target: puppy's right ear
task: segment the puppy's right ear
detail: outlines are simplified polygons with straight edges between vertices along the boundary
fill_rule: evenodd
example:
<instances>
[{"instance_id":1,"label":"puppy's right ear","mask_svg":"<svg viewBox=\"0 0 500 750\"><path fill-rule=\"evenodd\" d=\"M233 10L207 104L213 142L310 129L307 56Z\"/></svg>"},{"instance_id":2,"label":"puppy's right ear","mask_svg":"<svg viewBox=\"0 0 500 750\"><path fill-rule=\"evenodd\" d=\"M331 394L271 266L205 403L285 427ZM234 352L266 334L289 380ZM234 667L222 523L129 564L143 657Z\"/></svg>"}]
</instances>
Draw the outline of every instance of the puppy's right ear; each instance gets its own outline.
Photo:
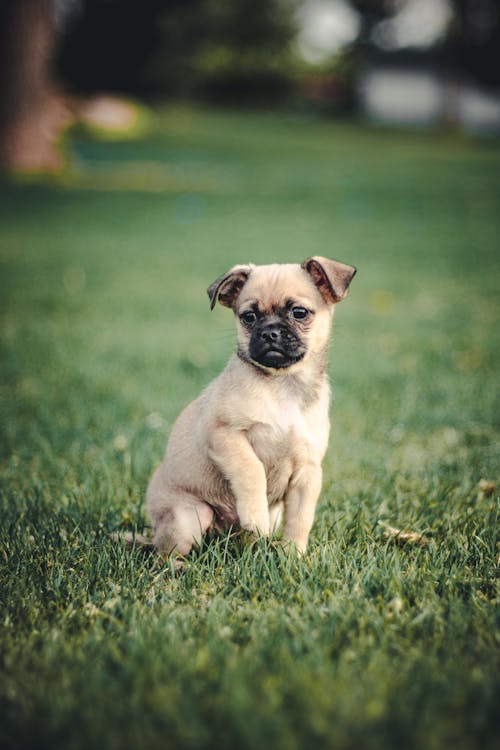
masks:
<instances>
[{"instance_id":1,"label":"puppy's right ear","mask_svg":"<svg viewBox=\"0 0 500 750\"><path fill-rule=\"evenodd\" d=\"M250 263L247 265L237 265L232 268L226 273L217 279L208 287L207 291L210 301L210 309L213 310L217 301L226 307L233 308L237 298L248 278L253 267Z\"/></svg>"}]
</instances>

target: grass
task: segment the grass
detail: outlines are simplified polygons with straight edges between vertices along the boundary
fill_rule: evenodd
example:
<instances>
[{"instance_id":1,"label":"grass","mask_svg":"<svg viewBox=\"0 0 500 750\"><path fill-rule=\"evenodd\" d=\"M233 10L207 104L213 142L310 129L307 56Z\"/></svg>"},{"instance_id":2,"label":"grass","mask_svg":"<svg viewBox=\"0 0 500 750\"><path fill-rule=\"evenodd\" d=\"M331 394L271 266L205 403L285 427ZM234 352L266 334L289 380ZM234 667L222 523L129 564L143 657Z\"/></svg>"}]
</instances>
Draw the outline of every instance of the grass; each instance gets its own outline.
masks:
<instances>
[{"instance_id":1,"label":"grass","mask_svg":"<svg viewBox=\"0 0 500 750\"><path fill-rule=\"evenodd\" d=\"M498 367L500 352L499 302L500 144L422 132L392 132L277 116L170 109L159 113L155 132L140 142L101 144L74 133L70 146L75 167L63 181L40 185L3 185L0 189L1 334L0 447L2 522L0 532L1 619L0 742L6 748L253 748L300 749L418 748L493 749L498 741L499 655L497 556L499 453ZM349 299L338 308L331 357L333 428L321 501L307 554L300 562L262 541L250 549L233 538L208 538L178 577L155 557L121 547L108 539L109 531L144 527L144 491L178 411L221 369L233 346L233 325L227 309L209 314L205 288L234 262L300 261L312 253L335 257L359 267ZM388 526L424 534L424 548L387 534Z\"/></svg>"}]
</instances>

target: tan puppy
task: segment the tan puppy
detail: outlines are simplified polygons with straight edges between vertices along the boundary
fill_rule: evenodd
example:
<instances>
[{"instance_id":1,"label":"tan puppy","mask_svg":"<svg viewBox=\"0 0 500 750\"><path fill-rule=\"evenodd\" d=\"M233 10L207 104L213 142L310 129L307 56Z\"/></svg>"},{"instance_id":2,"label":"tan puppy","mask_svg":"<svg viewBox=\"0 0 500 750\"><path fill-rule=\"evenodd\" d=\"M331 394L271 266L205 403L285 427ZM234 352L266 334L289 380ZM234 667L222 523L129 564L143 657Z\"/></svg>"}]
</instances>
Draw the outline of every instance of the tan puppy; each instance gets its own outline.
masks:
<instances>
[{"instance_id":1,"label":"tan puppy","mask_svg":"<svg viewBox=\"0 0 500 750\"><path fill-rule=\"evenodd\" d=\"M233 310L236 318L238 348L225 369L198 398L187 406L173 426L163 462L154 473L148 489L147 505L154 531L154 543L163 554L186 555L215 521L258 535L267 535L276 528L284 505L283 541L292 543L301 554L306 547L322 482L321 462L327 447L329 432L329 387L326 372L328 342L335 303L344 299L356 269L336 261L314 256L302 264L238 265L214 282L208 290L212 310L217 301Z\"/></svg>"}]
</instances>

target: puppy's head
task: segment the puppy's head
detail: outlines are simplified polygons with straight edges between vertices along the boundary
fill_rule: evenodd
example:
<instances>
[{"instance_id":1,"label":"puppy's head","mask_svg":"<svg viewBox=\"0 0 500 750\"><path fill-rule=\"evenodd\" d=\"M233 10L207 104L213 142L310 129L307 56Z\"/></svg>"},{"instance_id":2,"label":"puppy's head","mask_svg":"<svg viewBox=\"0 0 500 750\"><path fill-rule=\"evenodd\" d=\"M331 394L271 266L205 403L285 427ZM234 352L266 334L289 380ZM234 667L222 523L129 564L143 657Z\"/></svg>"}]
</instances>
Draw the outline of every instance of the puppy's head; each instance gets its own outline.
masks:
<instances>
[{"instance_id":1,"label":"puppy's head","mask_svg":"<svg viewBox=\"0 0 500 750\"><path fill-rule=\"evenodd\" d=\"M328 342L334 306L346 296L349 285L356 271L354 267L321 257L313 257L301 264L277 264L260 266L246 265L235 266L213 283L207 290L212 310L217 301L235 312L237 323L239 356L260 369L269 372L284 371L306 365L312 358L322 354L325 350Z\"/></svg>"}]
</instances>

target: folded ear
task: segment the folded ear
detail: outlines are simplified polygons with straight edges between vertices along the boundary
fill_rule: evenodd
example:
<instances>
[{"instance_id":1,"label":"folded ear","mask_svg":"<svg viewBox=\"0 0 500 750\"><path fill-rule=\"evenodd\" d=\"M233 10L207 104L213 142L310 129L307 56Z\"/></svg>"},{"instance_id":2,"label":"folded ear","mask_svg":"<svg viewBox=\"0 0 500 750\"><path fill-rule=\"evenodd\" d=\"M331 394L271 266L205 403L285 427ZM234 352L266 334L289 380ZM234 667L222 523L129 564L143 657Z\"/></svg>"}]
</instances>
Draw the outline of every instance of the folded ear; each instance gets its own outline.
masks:
<instances>
[{"instance_id":1,"label":"folded ear","mask_svg":"<svg viewBox=\"0 0 500 750\"><path fill-rule=\"evenodd\" d=\"M347 294L349 285L357 270L355 267L343 263L318 256L315 256L308 259L302 264L302 268L308 273L326 302L331 303L337 303L343 300Z\"/></svg>"},{"instance_id":2,"label":"folded ear","mask_svg":"<svg viewBox=\"0 0 500 750\"><path fill-rule=\"evenodd\" d=\"M212 311L217 301L227 307L232 308L237 298L248 278L253 267L250 263L247 265L237 265L232 268L226 273L217 279L208 287L207 291L210 301L210 308Z\"/></svg>"}]
</instances>

